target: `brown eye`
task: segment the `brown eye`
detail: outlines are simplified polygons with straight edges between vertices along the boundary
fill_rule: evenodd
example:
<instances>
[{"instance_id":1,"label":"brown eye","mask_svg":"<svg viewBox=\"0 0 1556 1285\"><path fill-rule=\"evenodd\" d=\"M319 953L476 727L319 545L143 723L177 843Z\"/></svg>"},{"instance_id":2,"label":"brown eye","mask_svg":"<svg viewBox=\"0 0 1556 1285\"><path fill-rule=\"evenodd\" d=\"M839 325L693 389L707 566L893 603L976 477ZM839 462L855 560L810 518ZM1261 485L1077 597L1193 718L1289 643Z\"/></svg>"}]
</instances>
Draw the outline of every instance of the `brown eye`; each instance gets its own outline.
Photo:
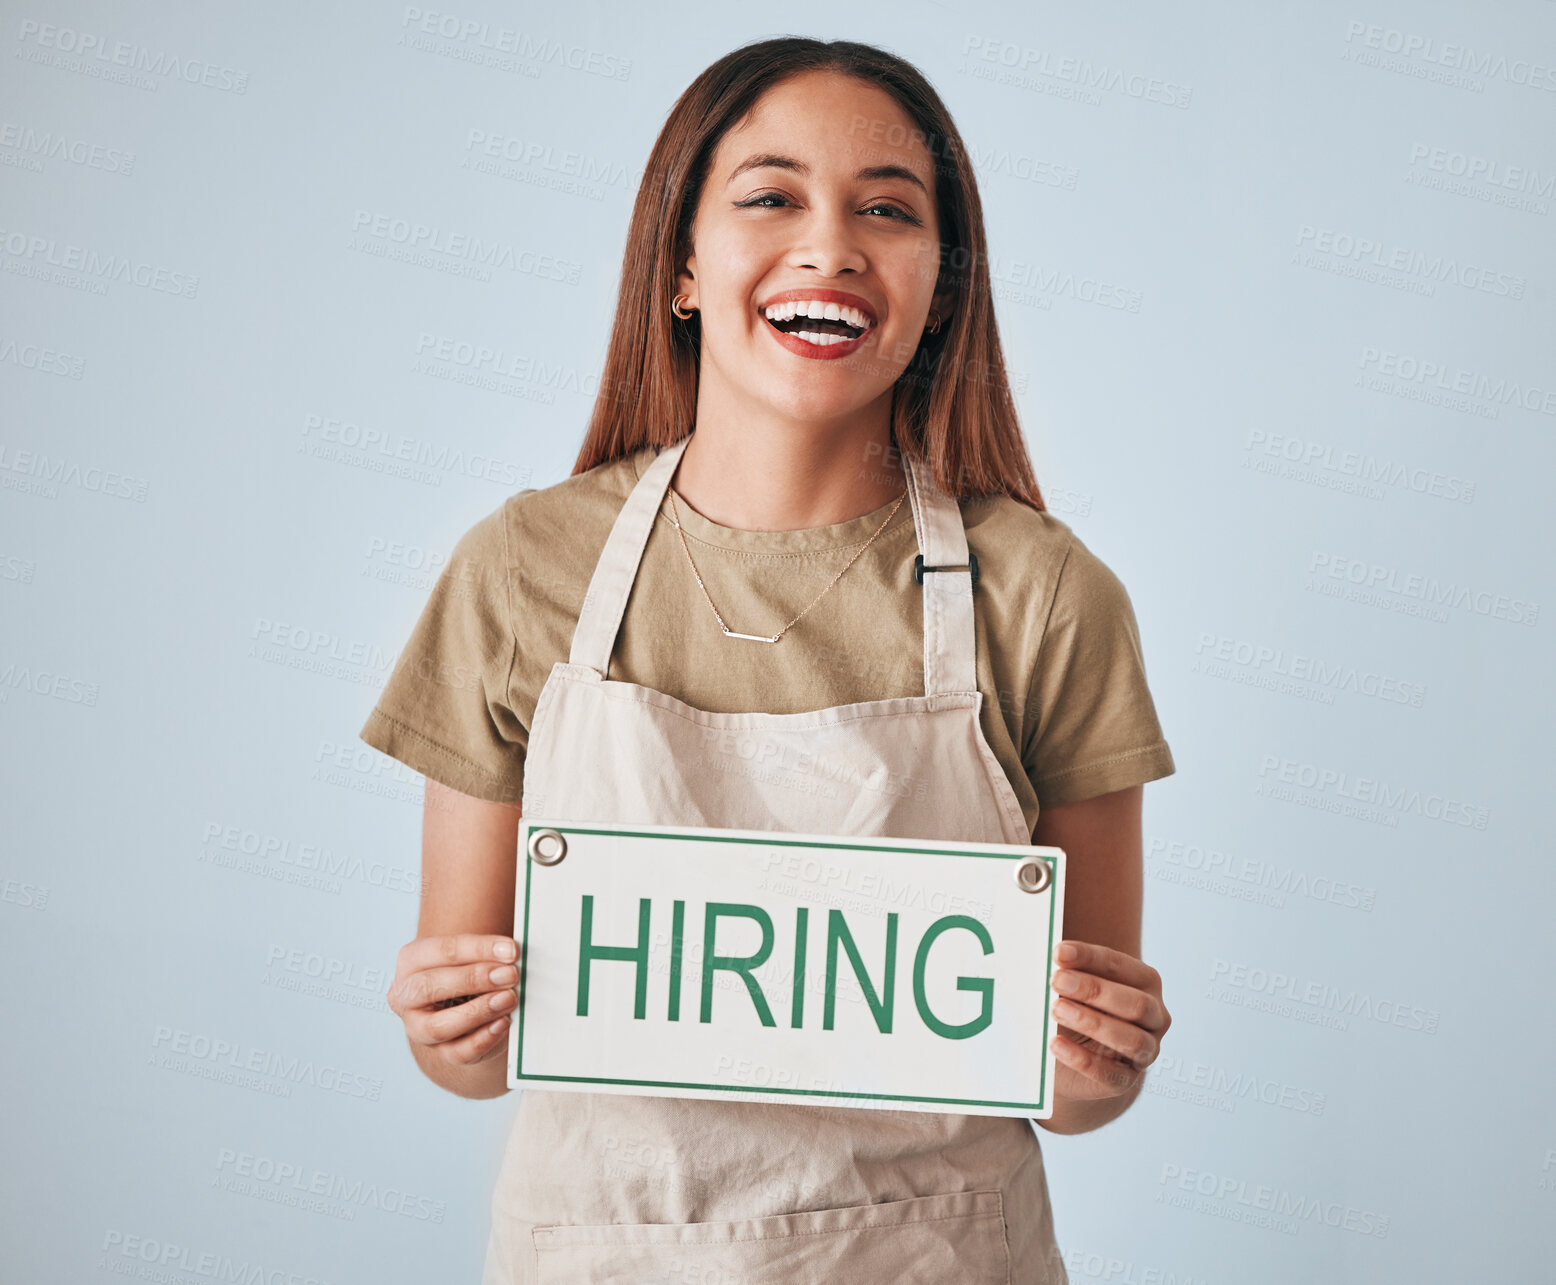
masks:
<instances>
[{"instance_id":1,"label":"brown eye","mask_svg":"<svg viewBox=\"0 0 1556 1285\"><path fill-rule=\"evenodd\" d=\"M916 224L920 222L916 217L897 206L885 203L876 203L866 209L884 209L889 211L899 220Z\"/></svg>"}]
</instances>

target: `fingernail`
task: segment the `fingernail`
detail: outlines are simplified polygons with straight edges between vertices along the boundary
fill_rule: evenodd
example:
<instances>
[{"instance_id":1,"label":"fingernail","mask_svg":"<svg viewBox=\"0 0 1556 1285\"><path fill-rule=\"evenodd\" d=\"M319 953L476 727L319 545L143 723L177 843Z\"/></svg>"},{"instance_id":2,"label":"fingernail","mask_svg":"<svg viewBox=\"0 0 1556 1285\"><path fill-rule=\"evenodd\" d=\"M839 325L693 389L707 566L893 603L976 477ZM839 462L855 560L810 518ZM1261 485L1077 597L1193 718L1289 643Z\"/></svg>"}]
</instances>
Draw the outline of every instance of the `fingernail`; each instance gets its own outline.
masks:
<instances>
[{"instance_id":1,"label":"fingernail","mask_svg":"<svg viewBox=\"0 0 1556 1285\"><path fill-rule=\"evenodd\" d=\"M1067 962L1075 960L1079 953L1078 948L1070 943L1060 943L1055 952L1055 958L1061 962Z\"/></svg>"},{"instance_id":2,"label":"fingernail","mask_svg":"<svg viewBox=\"0 0 1556 1285\"><path fill-rule=\"evenodd\" d=\"M1068 1001L1062 1000L1056 1003L1053 1010L1056 1017L1061 1020L1070 1021L1079 1016L1080 1011L1078 1006Z\"/></svg>"},{"instance_id":3,"label":"fingernail","mask_svg":"<svg viewBox=\"0 0 1556 1285\"><path fill-rule=\"evenodd\" d=\"M1079 979L1072 973L1061 972L1054 975L1053 986L1056 991L1065 994L1074 994L1080 989Z\"/></svg>"},{"instance_id":4,"label":"fingernail","mask_svg":"<svg viewBox=\"0 0 1556 1285\"><path fill-rule=\"evenodd\" d=\"M493 1033L499 1033L509 1021L506 1015L489 1024L488 1030Z\"/></svg>"},{"instance_id":5,"label":"fingernail","mask_svg":"<svg viewBox=\"0 0 1556 1285\"><path fill-rule=\"evenodd\" d=\"M517 969L512 965L504 965L493 969L489 974L489 981L496 986L510 986L516 983L518 976Z\"/></svg>"},{"instance_id":6,"label":"fingernail","mask_svg":"<svg viewBox=\"0 0 1556 1285\"><path fill-rule=\"evenodd\" d=\"M493 948L494 956L500 959L512 961L517 958L516 944L511 940L504 939L497 942Z\"/></svg>"}]
</instances>

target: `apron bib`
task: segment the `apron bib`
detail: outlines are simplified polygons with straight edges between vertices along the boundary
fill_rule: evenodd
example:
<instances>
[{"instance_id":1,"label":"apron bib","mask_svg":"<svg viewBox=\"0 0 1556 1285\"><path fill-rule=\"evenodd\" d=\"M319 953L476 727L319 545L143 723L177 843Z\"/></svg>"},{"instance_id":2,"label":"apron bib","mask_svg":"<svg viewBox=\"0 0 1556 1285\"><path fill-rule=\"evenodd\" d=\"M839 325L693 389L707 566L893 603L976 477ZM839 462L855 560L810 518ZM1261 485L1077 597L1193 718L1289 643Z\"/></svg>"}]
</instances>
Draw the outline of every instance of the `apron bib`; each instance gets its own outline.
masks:
<instances>
[{"instance_id":1,"label":"apron bib","mask_svg":"<svg viewBox=\"0 0 1556 1285\"><path fill-rule=\"evenodd\" d=\"M1031 1123L1020 1118L525 1090L521 1093L493 1194L483 1285L686 1282L702 1285L794 1285L815 1281L1064 1285L1039 1142ZM624 503L598 560L566 661L556 661L539 696L528 740L522 814L576 822L636 823L1019 844L1031 843L1019 802L980 727L971 575L960 507L902 456L918 545L925 567L962 567L923 574L924 696L860 702L793 714L707 712L652 688L604 677L649 536L687 439L658 452ZM808 757L851 786L830 796L797 788L787 773L744 769L748 763L797 763Z\"/></svg>"}]
</instances>

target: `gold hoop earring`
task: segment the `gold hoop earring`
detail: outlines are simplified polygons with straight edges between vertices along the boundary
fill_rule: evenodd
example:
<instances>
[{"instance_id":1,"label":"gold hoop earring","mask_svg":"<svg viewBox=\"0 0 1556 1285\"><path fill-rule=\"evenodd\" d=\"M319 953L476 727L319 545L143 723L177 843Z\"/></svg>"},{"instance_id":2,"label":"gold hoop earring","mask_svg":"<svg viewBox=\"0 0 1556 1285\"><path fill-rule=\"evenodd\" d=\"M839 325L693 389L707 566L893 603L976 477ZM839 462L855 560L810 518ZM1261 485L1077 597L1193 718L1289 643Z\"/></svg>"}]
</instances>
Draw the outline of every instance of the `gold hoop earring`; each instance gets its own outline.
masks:
<instances>
[{"instance_id":1,"label":"gold hoop earring","mask_svg":"<svg viewBox=\"0 0 1556 1285\"><path fill-rule=\"evenodd\" d=\"M926 328L927 332L931 334L936 334L940 330L941 324L941 320L940 315L937 310L931 309L930 315L933 320Z\"/></svg>"},{"instance_id":2,"label":"gold hoop earring","mask_svg":"<svg viewBox=\"0 0 1556 1285\"><path fill-rule=\"evenodd\" d=\"M689 296L683 293L676 295L672 301L671 309L675 316L683 320L689 319L695 314L696 309L684 312L680 311L684 300L689 303Z\"/></svg>"}]
</instances>

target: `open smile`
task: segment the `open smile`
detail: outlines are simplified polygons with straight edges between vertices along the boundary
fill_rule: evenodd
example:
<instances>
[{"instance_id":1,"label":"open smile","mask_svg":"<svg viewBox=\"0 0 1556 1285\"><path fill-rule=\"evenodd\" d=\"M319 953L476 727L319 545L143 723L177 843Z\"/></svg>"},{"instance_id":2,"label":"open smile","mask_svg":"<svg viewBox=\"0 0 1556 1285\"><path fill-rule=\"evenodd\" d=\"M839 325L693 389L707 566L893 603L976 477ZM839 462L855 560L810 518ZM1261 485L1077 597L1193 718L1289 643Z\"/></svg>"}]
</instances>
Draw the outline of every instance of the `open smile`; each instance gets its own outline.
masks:
<instances>
[{"instance_id":1,"label":"open smile","mask_svg":"<svg viewBox=\"0 0 1556 1285\"><path fill-rule=\"evenodd\" d=\"M855 351L867 341L877 325L875 314L857 297L826 289L819 289L812 292L792 291L763 305L759 310L770 332L788 350L806 358L835 359Z\"/></svg>"}]
</instances>

